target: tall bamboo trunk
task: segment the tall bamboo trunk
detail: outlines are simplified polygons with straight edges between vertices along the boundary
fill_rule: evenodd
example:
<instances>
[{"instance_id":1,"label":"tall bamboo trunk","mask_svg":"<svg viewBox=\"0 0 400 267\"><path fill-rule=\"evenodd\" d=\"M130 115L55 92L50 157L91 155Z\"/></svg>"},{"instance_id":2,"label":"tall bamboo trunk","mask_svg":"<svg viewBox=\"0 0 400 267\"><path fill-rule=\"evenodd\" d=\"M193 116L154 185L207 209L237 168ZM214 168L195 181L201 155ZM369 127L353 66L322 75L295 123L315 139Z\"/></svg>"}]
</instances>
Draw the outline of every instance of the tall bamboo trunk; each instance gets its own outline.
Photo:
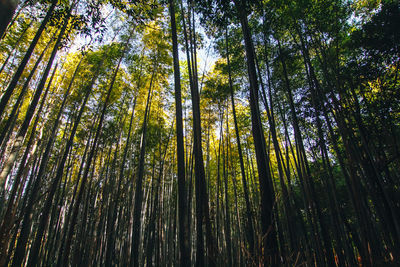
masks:
<instances>
[{"instance_id":1,"label":"tall bamboo trunk","mask_svg":"<svg viewBox=\"0 0 400 267\"><path fill-rule=\"evenodd\" d=\"M35 204L39 191L40 179L35 179L29 198L26 209L25 208L24 215L20 235L18 239L17 245L16 247L12 265L16 267L21 265L25 257L26 248L31 228L32 219L32 215L33 205ZM53 76L54 78L55 69L53 74L45 91L40 105L38 110L38 114L33 124L31 134L35 134L36 130L40 116L38 115L42 112L51 83Z\"/></svg>"},{"instance_id":2,"label":"tall bamboo trunk","mask_svg":"<svg viewBox=\"0 0 400 267\"><path fill-rule=\"evenodd\" d=\"M9 156L3 167L3 169L0 175L0 193L3 189L5 181L11 170L12 166L16 160L23 143L23 140L27 132L30 125L31 120L34 114L44 88L54 60L65 34L71 13L72 7L69 10L62 27L59 33L50 57L43 74L37 87L36 91L28 108L23 122L18 132L15 143ZM5 96L4 95L1 101L2 101ZM1 108L1 102L0 103L0 110ZM0 111L0 117L1 115L1 110Z\"/></svg>"},{"instance_id":3,"label":"tall bamboo trunk","mask_svg":"<svg viewBox=\"0 0 400 267\"><path fill-rule=\"evenodd\" d=\"M135 267L139 267L139 246L142 220L141 217L142 210L143 192L142 186L143 182L145 157L146 149L146 140L147 126L149 114L149 110L151 105L152 87L156 68L154 68L151 78L147 96L146 106L145 111L143 123L142 125L143 129L140 145L140 150L138 168L136 182L135 196L134 200L133 221L131 256L130 266ZM154 62L154 66L156 66L158 62Z\"/></svg>"},{"instance_id":4,"label":"tall bamboo trunk","mask_svg":"<svg viewBox=\"0 0 400 267\"><path fill-rule=\"evenodd\" d=\"M265 147L265 140L261 122L258 100L258 85L257 74L255 64L255 54L247 17L245 10L244 1L236 0L235 5L238 12L244 38L250 87L250 102L252 129L252 133L255 147L261 200L261 219L263 246L262 244L263 250L262 260L263 264L278 264L278 247L275 228L274 224L273 207L275 203L275 195Z\"/></svg>"},{"instance_id":5,"label":"tall bamboo trunk","mask_svg":"<svg viewBox=\"0 0 400 267\"><path fill-rule=\"evenodd\" d=\"M191 26L191 15L189 12L189 37L188 36L186 24L183 15L182 18L182 22L184 30L185 43L189 74L190 86L192 103L193 121L193 140L194 160L195 184L196 206L196 266L205 266L205 256L207 255L208 263L211 267L215 265L215 259L214 255L215 251L214 246L214 237L211 228L208 203L208 196L206 188L205 174L203 158L201 132L200 105L200 100L197 76L197 65L195 61L196 55L196 48L194 36L193 30ZM204 245L203 222L205 223L207 249L207 253L205 253ZM189 11L192 7L192 4L189 0ZM183 11L183 5L181 1L181 8ZM191 40L189 48L189 38Z\"/></svg>"},{"instance_id":6,"label":"tall bamboo trunk","mask_svg":"<svg viewBox=\"0 0 400 267\"><path fill-rule=\"evenodd\" d=\"M177 154L177 163L178 185L178 205L179 239L180 261L180 266L190 266L190 251L188 235L189 235L186 199L185 170L185 155L183 137L182 105L182 103L180 73L179 61L178 46L176 26L175 15L175 4L174 0L169 0L169 8L171 20L171 24L173 48L174 79L175 93L175 101L176 111L175 115L176 123L176 132Z\"/></svg>"},{"instance_id":7,"label":"tall bamboo trunk","mask_svg":"<svg viewBox=\"0 0 400 267\"><path fill-rule=\"evenodd\" d=\"M20 64L8 86L6 90L1 98L0 103L0 118L1 118L8 102L13 92L16 87L18 82L21 77L26 66L39 40L39 39L51 17L54 10L58 1L56 0L52 0L52 3L47 12L45 17L41 23L41 24L36 32L34 37ZM7 1L9 0L4 0Z\"/></svg>"},{"instance_id":8,"label":"tall bamboo trunk","mask_svg":"<svg viewBox=\"0 0 400 267\"><path fill-rule=\"evenodd\" d=\"M238 125L237 122L236 110L234 98L233 85L233 81L231 73L231 68L230 64L228 38L228 29L226 28L226 51L227 57L228 75L230 90L230 95L232 108L232 112L234 121L235 132L237 147L239 156L240 168L241 175L244 195L246 207L246 218L247 216L246 225L246 236L248 240L249 250L250 254L253 254L255 250L254 249L255 244L253 220L253 215L249 197L249 193L245 171L243 156Z\"/></svg>"}]
</instances>

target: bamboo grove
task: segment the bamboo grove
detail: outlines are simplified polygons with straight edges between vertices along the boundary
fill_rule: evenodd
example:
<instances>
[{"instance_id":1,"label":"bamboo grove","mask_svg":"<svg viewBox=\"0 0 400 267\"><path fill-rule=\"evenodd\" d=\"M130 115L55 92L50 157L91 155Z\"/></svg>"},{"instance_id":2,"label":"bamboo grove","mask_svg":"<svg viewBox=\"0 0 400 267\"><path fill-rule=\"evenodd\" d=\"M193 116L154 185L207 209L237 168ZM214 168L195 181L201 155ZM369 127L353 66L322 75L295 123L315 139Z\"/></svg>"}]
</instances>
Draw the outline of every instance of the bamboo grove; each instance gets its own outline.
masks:
<instances>
[{"instance_id":1,"label":"bamboo grove","mask_svg":"<svg viewBox=\"0 0 400 267\"><path fill-rule=\"evenodd\" d=\"M305 0L297 1L147 0L0 0L0 266L350 266L400 266L400 4L393 0Z\"/></svg>"}]
</instances>

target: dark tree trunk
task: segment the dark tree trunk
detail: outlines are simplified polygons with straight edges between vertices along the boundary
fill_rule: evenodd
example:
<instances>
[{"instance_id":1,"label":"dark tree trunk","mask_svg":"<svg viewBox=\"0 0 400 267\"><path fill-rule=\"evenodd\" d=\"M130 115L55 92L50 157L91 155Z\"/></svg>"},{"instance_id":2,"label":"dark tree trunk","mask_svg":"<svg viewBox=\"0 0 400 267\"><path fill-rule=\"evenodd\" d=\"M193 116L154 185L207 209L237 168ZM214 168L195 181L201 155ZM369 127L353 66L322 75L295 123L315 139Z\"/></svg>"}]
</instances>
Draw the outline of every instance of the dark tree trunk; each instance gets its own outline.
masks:
<instances>
[{"instance_id":1,"label":"dark tree trunk","mask_svg":"<svg viewBox=\"0 0 400 267\"><path fill-rule=\"evenodd\" d=\"M178 199L179 233L180 262L180 266L190 266L190 251L188 235L189 235L188 228L188 217L186 213L187 210L186 199L185 170L185 157L183 137L182 107L181 86L178 47L175 16L175 5L174 0L169 0L169 6L170 12L173 47L174 75L175 96L176 114L176 123L177 157L178 185Z\"/></svg>"},{"instance_id":2,"label":"dark tree trunk","mask_svg":"<svg viewBox=\"0 0 400 267\"><path fill-rule=\"evenodd\" d=\"M139 248L141 225L142 220L141 217L142 210L143 192L142 186L144 174L145 155L146 149L146 143L147 123L149 115L149 111L151 104L152 89L156 68L154 68L150 82L148 91L147 100L144 117L143 124L142 123L143 130L141 138L139 159L137 176L135 193L134 206L132 238L131 257L130 266L135 267L139 267ZM154 65L158 64L156 61Z\"/></svg>"},{"instance_id":3,"label":"dark tree trunk","mask_svg":"<svg viewBox=\"0 0 400 267\"><path fill-rule=\"evenodd\" d=\"M32 216L32 210L38 196L39 192L41 180L36 178L34 182L30 193L29 198L26 209L25 208L20 235L18 239L17 245L16 247L12 265L14 267L20 266L25 258L26 248L28 242L28 238L31 230ZM31 135L35 133L42 110L51 84L52 79L54 75L56 69L55 67L52 77L49 82L49 84L46 89L41 103L38 110L38 114L33 124L32 131ZM30 178L33 179L33 177Z\"/></svg>"},{"instance_id":4,"label":"dark tree trunk","mask_svg":"<svg viewBox=\"0 0 400 267\"><path fill-rule=\"evenodd\" d=\"M252 132L256 154L256 159L257 163L260 188L261 202L261 221L263 244L263 250L262 261L266 264L278 264L278 248L276 234L273 217L273 207L275 203L275 198L267 156L265 148L265 141L260 116L258 100L258 83L255 62L255 56L253 44L243 1L236 0L235 4L238 12L244 38L247 61L248 72L250 84L250 103L252 127Z\"/></svg>"},{"instance_id":5,"label":"dark tree trunk","mask_svg":"<svg viewBox=\"0 0 400 267\"><path fill-rule=\"evenodd\" d=\"M8 26L11 21L19 2L18 0L0 0L0 40L2 39Z\"/></svg>"},{"instance_id":6,"label":"dark tree trunk","mask_svg":"<svg viewBox=\"0 0 400 267\"><path fill-rule=\"evenodd\" d=\"M7 208L3 217L3 220L0 229L0 266L4 265L4 261L7 255L3 253L5 253L10 234L10 228L14 219L15 212L12 212L14 205L14 200L18 189L20 184L21 178L24 172L26 166L25 162L27 159L29 153L29 149L32 143L34 138L34 134L31 134L30 138L27 144L27 147L21 160L20 166L15 177L14 181L8 201ZM18 99L14 106L9 119L7 121L0 136L0 145L6 134L6 133L12 125L12 121L16 121L14 117L17 112L18 107L23 98L24 93L38 65L41 60L44 53L45 49L40 56L31 72L26 81Z\"/></svg>"},{"instance_id":7,"label":"dark tree trunk","mask_svg":"<svg viewBox=\"0 0 400 267\"><path fill-rule=\"evenodd\" d=\"M56 0L52 0L52 3L48 11L40 26L36 32L34 37L20 64L8 86L2 97L0 101L0 118L1 118L8 102L19 80L22 75L25 68L38 42L40 37L51 17L55 7L58 1ZM3 1L9 1L5 0Z\"/></svg>"},{"instance_id":8,"label":"dark tree trunk","mask_svg":"<svg viewBox=\"0 0 400 267\"><path fill-rule=\"evenodd\" d=\"M65 93L55 121L52 129L50 133L50 137L47 144L42 160L36 180L37 179L41 179L44 174L46 170L49 158L58 129L61 116L71 88L76 75L79 69L80 63L82 62L83 56L75 69L73 76ZM38 263L38 259L43 235L48 219L47 219L49 211L51 210L50 206L48 207L45 206L43 212L42 216L44 215L45 218L39 220L40 222L32 247L29 254L28 262L28 266L36 266Z\"/></svg>"},{"instance_id":9,"label":"dark tree trunk","mask_svg":"<svg viewBox=\"0 0 400 267\"><path fill-rule=\"evenodd\" d=\"M230 90L230 94L232 107L232 111L234 122L235 132L240 164L241 175L242 179L243 189L246 206L246 212L247 220L246 224L247 228L246 232L246 236L248 240L250 254L254 254L254 235L253 216L249 197L249 193L247 183L243 158L239 130L237 122L235 102L234 100L233 83L231 75L231 71L229 53L228 32L226 28L226 49L227 57L228 75Z\"/></svg>"},{"instance_id":10,"label":"dark tree trunk","mask_svg":"<svg viewBox=\"0 0 400 267\"><path fill-rule=\"evenodd\" d=\"M3 189L3 186L5 182L6 178L11 170L11 168L17 157L25 136L28 130L30 123L35 111L46 83L49 74L51 69L56 55L61 44L61 41L67 28L68 23L72 8L70 8L68 14L66 17L62 27L59 33L50 57L43 74L37 87L36 91L28 108L23 122L18 132L15 143L13 147L10 155L6 162L0 175L0 193ZM1 101L2 101L5 96L4 95ZM0 103L0 110L1 108L1 102ZM1 117L1 110L0 112Z\"/></svg>"}]
</instances>

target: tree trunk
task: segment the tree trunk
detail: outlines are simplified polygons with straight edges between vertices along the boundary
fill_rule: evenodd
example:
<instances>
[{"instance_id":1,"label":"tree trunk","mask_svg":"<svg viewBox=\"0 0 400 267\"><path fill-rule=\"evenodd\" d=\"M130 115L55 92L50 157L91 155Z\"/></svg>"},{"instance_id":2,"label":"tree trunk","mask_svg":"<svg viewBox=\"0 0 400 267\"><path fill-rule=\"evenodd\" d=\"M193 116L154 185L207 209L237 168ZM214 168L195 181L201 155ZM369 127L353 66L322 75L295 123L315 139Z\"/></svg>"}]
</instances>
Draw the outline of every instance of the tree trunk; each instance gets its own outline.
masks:
<instances>
[{"instance_id":1,"label":"tree trunk","mask_svg":"<svg viewBox=\"0 0 400 267\"><path fill-rule=\"evenodd\" d=\"M186 199L185 170L185 155L183 137L182 107L180 73L179 60L175 15L175 5L174 0L169 0L169 7L171 20L171 24L173 48L174 74L175 97L176 115L175 113L176 123L177 161L178 187L178 194L179 238L180 260L180 266L190 266L190 251L188 235L189 234L188 223L188 217L186 213L187 210Z\"/></svg>"},{"instance_id":2,"label":"tree trunk","mask_svg":"<svg viewBox=\"0 0 400 267\"><path fill-rule=\"evenodd\" d=\"M64 107L77 72L82 61L83 57L82 57L75 70L71 80L67 89L64 95L62 104L61 105L52 129L50 133L50 137L44 152L38 174L36 179L42 179L43 174L46 170L48 161L58 129L59 124L61 116L64 110ZM38 263L38 258L42 240L42 238L48 219L44 218L39 220L40 222L36 236L31 248L29 255L28 262L28 266L35 267ZM50 206L44 208L42 216L47 217L50 210L51 210Z\"/></svg>"},{"instance_id":3,"label":"tree trunk","mask_svg":"<svg viewBox=\"0 0 400 267\"><path fill-rule=\"evenodd\" d=\"M142 202L143 200L143 191L142 186L144 174L144 169L146 146L146 139L148 115L151 104L152 89L156 68L154 68L150 82L148 92L143 124L142 123L143 130L141 138L140 147L140 151L138 169L136 181L135 197L134 202L134 206L132 238L131 257L130 266L135 267L139 267L139 248L141 225ZM154 65L158 64L156 61Z\"/></svg>"},{"instance_id":4,"label":"tree trunk","mask_svg":"<svg viewBox=\"0 0 400 267\"><path fill-rule=\"evenodd\" d=\"M263 247L262 263L271 265L278 264L278 248L273 216L273 207L275 203L275 197L267 156L265 149L265 141L260 116L258 100L258 85L257 74L255 64L255 56L253 44L243 1L235 0L235 5L238 12L244 38L247 61L248 72L250 84L250 103L252 127L252 132L256 154L256 158L259 178L261 201L261 219Z\"/></svg>"},{"instance_id":5,"label":"tree trunk","mask_svg":"<svg viewBox=\"0 0 400 267\"><path fill-rule=\"evenodd\" d=\"M215 259L214 255L215 251L214 246L214 238L211 229L209 216L208 197L206 187L205 175L203 158L201 132L200 105L199 93L198 89L197 70L194 59L196 57L195 48L189 49L188 39L185 20L183 14L182 21L184 31L186 51L188 63L190 86L192 102L193 119L194 159L195 163L194 167L195 171L196 213L196 233L197 239L196 262L196 266L204 266L205 264L204 258L205 254L203 236L203 222L205 222L206 230L208 264L211 266L215 265ZM189 14L189 24L190 24L190 16ZM191 44L194 42L191 38ZM189 31L191 31L190 25L189 26ZM191 6L191 2L189 2L189 6Z\"/></svg>"},{"instance_id":6,"label":"tree trunk","mask_svg":"<svg viewBox=\"0 0 400 267\"><path fill-rule=\"evenodd\" d=\"M33 51L37 44L40 37L51 17L55 7L58 1L56 0L52 0L52 3L47 13L40 26L36 32L34 37L20 64L8 86L2 97L0 101L0 118L1 118L8 102L19 80L22 75L25 68L33 52ZM0 0L1 1L11 1L9 0Z\"/></svg>"},{"instance_id":7,"label":"tree trunk","mask_svg":"<svg viewBox=\"0 0 400 267\"><path fill-rule=\"evenodd\" d=\"M62 27L59 33L50 57L45 69L32 100L28 108L23 122L16 137L16 141L13 147L8 159L3 167L3 169L0 175L0 193L3 189L6 178L11 170L12 166L16 159L23 142L23 140L26 134L37 105L44 88L54 60L57 53L68 24L72 9L72 6L69 10ZM1 101L0 103L0 117L1 115ZM7 92L3 96L2 101L5 96Z\"/></svg>"},{"instance_id":8,"label":"tree trunk","mask_svg":"<svg viewBox=\"0 0 400 267\"><path fill-rule=\"evenodd\" d=\"M35 179L33 186L30 193L29 198L26 209L25 208L21 231L18 240L12 265L14 267L20 266L24 260L29 234L30 234L32 217L32 210L37 198L37 196L39 193L40 179ZM39 108L38 113L33 125L31 134L34 134L36 132L36 128L40 117L39 114L42 112L45 101L57 66L56 66L54 70L53 74L46 89ZM33 179L33 177L30 178Z\"/></svg>"},{"instance_id":9,"label":"tree trunk","mask_svg":"<svg viewBox=\"0 0 400 267\"><path fill-rule=\"evenodd\" d=\"M244 164L241 145L239 130L237 122L235 102L234 103L233 82L231 75L231 70L229 54L228 35L228 31L226 27L226 49L227 57L228 75L230 90L230 94L232 107L232 111L234 122L235 131L239 157L241 174L242 179L243 189L246 206L246 213L247 219L246 224L247 228L246 232L246 236L248 240L250 254L254 254L254 240L255 242L254 235L253 216L249 198L249 193L247 184Z\"/></svg>"},{"instance_id":10,"label":"tree trunk","mask_svg":"<svg viewBox=\"0 0 400 267\"><path fill-rule=\"evenodd\" d=\"M19 2L18 0L0 0L0 40L2 39L8 26L11 21Z\"/></svg>"}]
</instances>

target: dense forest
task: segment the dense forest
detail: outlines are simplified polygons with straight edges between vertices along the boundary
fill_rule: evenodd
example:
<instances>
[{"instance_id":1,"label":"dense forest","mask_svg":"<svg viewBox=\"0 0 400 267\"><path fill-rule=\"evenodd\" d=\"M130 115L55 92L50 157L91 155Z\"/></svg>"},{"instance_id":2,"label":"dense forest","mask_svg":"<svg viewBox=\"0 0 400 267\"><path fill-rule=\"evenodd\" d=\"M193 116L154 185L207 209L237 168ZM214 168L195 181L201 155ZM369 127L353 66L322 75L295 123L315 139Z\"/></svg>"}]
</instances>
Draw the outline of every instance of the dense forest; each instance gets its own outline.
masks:
<instances>
[{"instance_id":1,"label":"dense forest","mask_svg":"<svg viewBox=\"0 0 400 267\"><path fill-rule=\"evenodd\" d=\"M400 266L400 2L393 0L251 0L0 0L0 266L363 266Z\"/></svg>"}]
</instances>

